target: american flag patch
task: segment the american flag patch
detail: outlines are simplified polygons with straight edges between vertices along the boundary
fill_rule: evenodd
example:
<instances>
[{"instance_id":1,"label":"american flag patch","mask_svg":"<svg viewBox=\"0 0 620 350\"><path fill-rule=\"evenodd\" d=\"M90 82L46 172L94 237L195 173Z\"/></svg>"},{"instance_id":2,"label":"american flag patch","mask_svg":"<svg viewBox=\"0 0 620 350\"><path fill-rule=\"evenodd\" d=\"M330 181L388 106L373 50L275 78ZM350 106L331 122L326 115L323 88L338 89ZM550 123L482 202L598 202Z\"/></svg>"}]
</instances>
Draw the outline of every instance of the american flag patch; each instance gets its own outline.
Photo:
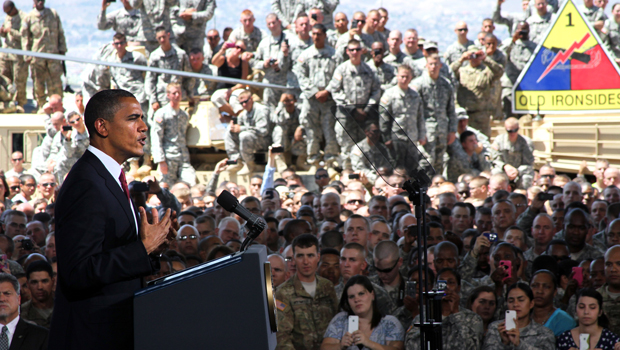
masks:
<instances>
[{"instance_id":1,"label":"american flag patch","mask_svg":"<svg viewBox=\"0 0 620 350\"><path fill-rule=\"evenodd\" d=\"M278 300L276 300L276 308L280 310L280 311L284 311L286 309L287 305L284 303Z\"/></svg>"}]
</instances>

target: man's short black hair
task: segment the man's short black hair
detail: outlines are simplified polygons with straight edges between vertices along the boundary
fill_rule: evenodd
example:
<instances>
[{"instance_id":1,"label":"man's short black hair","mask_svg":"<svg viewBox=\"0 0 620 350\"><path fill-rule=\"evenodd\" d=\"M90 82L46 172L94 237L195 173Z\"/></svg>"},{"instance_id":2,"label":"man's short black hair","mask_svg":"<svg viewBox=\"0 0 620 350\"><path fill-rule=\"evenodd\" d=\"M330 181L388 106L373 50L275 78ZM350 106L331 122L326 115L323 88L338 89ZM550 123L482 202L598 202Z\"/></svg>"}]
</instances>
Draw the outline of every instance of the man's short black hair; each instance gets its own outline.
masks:
<instances>
[{"instance_id":1,"label":"man's short black hair","mask_svg":"<svg viewBox=\"0 0 620 350\"><path fill-rule=\"evenodd\" d=\"M294 253L296 247L303 248L309 248L313 246L316 248L318 254L319 250L319 243L317 237L311 234L307 233L298 236L293 239L292 246L293 251Z\"/></svg>"},{"instance_id":2,"label":"man's short black hair","mask_svg":"<svg viewBox=\"0 0 620 350\"><path fill-rule=\"evenodd\" d=\"M169 32L165 27L160 25L155 28L155 33L162 32L160 31L165 31L167 33Z\"/></svg>"},{"instance_id":3,"label":"man's short black hair","mask_svg":"<svg viewBox=\"0 0 620 350\"><path fill-rule=\"evenodd\" d=\"M464 143L467 139L469 137L472 135L476 135L471 131L469 130L465 130L464 132L460 134L460 143Z\"/></svg>"},{"instance_id":4,"label":"man's short black hair","mask_svg":"<svg viewBox=\"0 0 620 350\"><path fill-rule=\"evenodd\" d=\"M95 121L100 118L108 121L112 121L116 113L121 107L119 101L124 98L131 98L136 99L134 95L128 91L120 89L110 89L108 90L103 90L92 96L85 107L84 118L84 123L88 131L91 138L96 134L95 125Z\"/></svg>"},{"instance_id":5,"label":"man's short black hair","mask_svg":"<svg viewBox=\"0 0 620 350\"><path fill-rule=\"evenodd\" d=\"M178 214L178 217L185 215L189 215L195 218L199 217L198 216L195 212L187 210L183 211Z\"/></svg>"},{"instance_id":6,"label":"man's short black hair","mask_svg":"<svg viewBox=\"0 0 620 350\"><path fill-rule=\"evenodd\" d=\"M53 269L51 265L47 261L43 260L39 260L33 262L29 264L26 272L26 276L28 280L29 280L32 273L35 272L43 271L48 272L48 273L51 279L53 276Z\"/></svg>"},{"instance_id":7,"label":"man's short black hair","mask_svg":"<svg viewBox=\"0 0 620 350\"><path fill-rule=\"evenodd\" d=\"M327 28L322 24L318 23L316 24L311 28L314 29L318 29L322 31L324 35L325 33L326 35Z\"/></svg>"},{"instance_id":8,"label":"man's short black hair","mask_svg":"<svg viewBox=\"0 0 620 350\"><path fill-rule=\"evenodd\" d=\"M340 253L337 249L333 248L322 248L320 252L321 256L330 255L335 255L339 257L340 257Z\"/></svg>"},{"instance_id":9,"label":"man's short black hair","mask_svg":"<svg viewBox=\"0 0 620 350\"><path fill-rule=\"evenodd\" d=\"M204 56L203 50L199 48L196 47L196 48L191 49L189 53L190 55L195 54L193 55L198 54L203 54Z\"/></svg>"},{"instance_id":10,"label":"man's short black hair","mask_svg":"<svg viewBox=\"0 0 620 350\"><path fill-rule=\"evenodd\" d=\"M333 248L342 246L344 243L343 235L339 231L333 230L332 231L328 231L322 234L320 240L321 244L321 248L325 249L328 248Z\"/></svg>"},{"instance_id":11,"label":"man's short black hair","mask_svg":"<svg viewBox=\"0 0 620 350\"><path fill-rule=\"evenodd\" d=\"M286 223L286 224L283 230L283 235L287 242L289 242L292 235L298 232L308 228L311 225L305 220L298 219L294 219ZM318 239L317 241L317 249L318 247ZM294 243L294 238L293 241Z\"/></svg>"}]
</instances>

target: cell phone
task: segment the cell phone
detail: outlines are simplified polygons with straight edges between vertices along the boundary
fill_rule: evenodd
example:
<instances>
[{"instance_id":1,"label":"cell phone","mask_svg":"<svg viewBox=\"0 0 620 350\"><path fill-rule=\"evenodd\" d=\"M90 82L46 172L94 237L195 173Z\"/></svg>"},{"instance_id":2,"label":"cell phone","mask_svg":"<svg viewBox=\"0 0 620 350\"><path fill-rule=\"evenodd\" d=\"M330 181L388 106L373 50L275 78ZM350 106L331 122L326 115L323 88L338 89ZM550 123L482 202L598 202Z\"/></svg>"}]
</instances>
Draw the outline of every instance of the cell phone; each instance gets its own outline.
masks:
<instances>
[{"instance_id":1,"label":"cell phone","mask_svg":"<svg viewBox=\"0 0 620 350\"><path fill-rule=\"evenodd\" d=\"M271 153L283 153L284 151L284 147L280 146L276 147L272 147L271 151L273 152Z\"/></svg>"},{"instance_id":2,"label":"cell phone","mask_svg":"<svg viewBox=\"0 0 620 350\"><path fill-rule=\"evenodd\" d=\"M470 57L470 59L476 59L477 58L477 54L472 54Z\"/></svg>"},{"instance_id":3,"label":"cell phone","mask_svg":"<svg viewBox=\"0 0 620 350\"><path fill-rule=\"evenodd\" d=\"M233 123L234 124L238 125L238 119L235 115L235 117L232 117L231 119Z\"/></svg>"},{"instance_id":4,"label":"cell phone","mask_svg":"<svg viewBox=\"0 0 620 350\"><path fill-rule=\"evenodd\" d=\"M406 284L406 295L409 296L414 297L416 296L417 286L417 282L415 281L407 281Z\"/></svg>"},{"instance_id":5,"label":"cell phone","mask_svg":"<svg viewBox=\"0 0 620 350\"><path fill-rule=\"evenodd\" d=\"M316 21L318 20L318 16L315 12L315 14L311 14L311 18Z\"/></svg>"},{"instance_id":6,"label":"cell phone","mask_svg":"<svg viewBox=\"0 0 620 350\"><path fill-rule=\"evenodd\" d=\"M519 34L523 35L527 35L529 32L524 30L520 30L522 31L519 31Z\"/></svg>"},{"instance_id":7,"label":"cell phone","mask_svg":"<svg viewBox=\"0 0 620 350\"><path fill-rule=\"evenodd\" d=\"M581 287L582 287L583 281L583 268L581 267L573 267L572 269L573 273L573 277L572 278L576 280L578 282L578 286Z\"/></svg>"},{"instance_id":8,"label":"cell phone","mask_svg":"<svg viewBox=\"0 0 620 350\"><path fill-rule=\"evenodd\" d=\"M497 242L498 238L496 233L492 233L486 232L488 233L483 233L484 236L487 237L490 242L493 243Z\"/></svg>"},{"instance_id":9,"label":"cell phone","mask_svg":"<svg viewBox=\"0 0 620 350\"><path fill-rule=\"evenodd\" d=\"M517 315L516 311L512 310L506 310L505 325L506 330L511 330L516 328L516 321Z\"/></svg>"},{"instance_id":10,"label":"cell phone","mask_svg":"<svg viewBox=\"0 0 620 350\"><path fill-rule=\"evenodd\" d=\"M436 286L437 291L445 291L447 286L447 281L443 280L438 280Z\"/></svg>"},{"instance_id":11,"label":"cell phone","mask_svg":"<svg viewBox=\"0 0 620 350\"><path fill-rule=\"evenodd\" d=\"M132 190L138 192L147 192L149 191L149 187L148 183L142 182L141 182L133 185Z\"/></svg>"},{"instance_id":12,"label":"cell phone","mask_svg":"<svg viewBox=\"0 0 620 350\"><path fill-rule=\"evenodd\" d=\"M355 331L359 330L359 316L355 315L350 315L348 319L348 332L351 333L355 332Z\"/></svg>"},{"instance_id":13,"label":"cell phone","mask_svg":"<svg viewBox=\"0 0 620 350\"><path fill-rule=\"evenodd\" d=\"M539 192L537 196L538 199L542 201L546 201L553 200L554 196L554 194L550 193L543 192Z\"/></svg>"},{"instance_id":14,"label":"cell phone","mask_svg":"<svg viewBox=\"0 0 620 350\"><path fill-rule=\"evenodd\" d=\"M286 197L290 199L293 199L295 195L295 192L291 191L289 192L285 192Z\"/></svg>"},{"instance_id":15,"label":"cell phone","mask_svg":"<svg viewBox=\"0 0 620 350\"><path fill-rule=\"evenodd\" d=\"M227 160L226 163L226 165L231 165L236 164L239 162L236 160Z\"/></svg>"},{"instance_id":16,"label":"cell phone","mask_svg":"<svg viewBox=\"0 0 620 350\"><path fill-rule=\"evenodd\" d=\"M70 131L72 130L72 126L68 125L66 126L62 126L62 130L65 131Z\"/></svg>"},{"instance_id":17,"label":"cell phone","mask_svg":"<svg viewBox=\"0 0 620 350\"><path fill-rule=\"evenodd\" d=\"M582 350L589 350L590 348L590 334L586 333L581 333L579 336L579 349Z\"/></svg>"},{"instance_id":18,"label":"cell phone","mask_svg":"<svg viewBox=\"0 0 620 350\"><path fill-rule=\"evenodd\" d=\"M359 174L349 174L348 177L350 179L358 179L360 178Z\"/></svg>"},{"instance_id":19,"label":"cell phone","mask_svg":"<svg viewBox=\"0 0 620 350\"><path fill-rule=\"evenodd\" d=\"M359 21L355 19L353 21L352 19L351 25L352 23L352 28L356 28Z\"/></svg>"},{"instance_id":20,"label":"cell phone","mask_svg":"<svg viewBox=\"0 0 620 350\"><path fill-rule=\"evenodd\" d=\"M283 40L286 45L288 46L289 45L289 41L288 38L286 38Z\"/></svg>"},{"instance_id":21,"label":"cell phone","mask_svg":"<svg viewBox=\"0 0 620 350\"><path fill-rule=\"evenodd\" d=\"M499 262L499 266L504 268L507 274L507 276L503 278L505 279L503 280L508 279L512 277L512 262L508 260L502 260Z\"/></svg>"},{"instance_id":22,"label":"cell phone","mask_svg":"<svg viewBox=\"0 0 620 350\"><path fill-rule=\"evenodd\" d=\"M375 55L381 55L383 52L384 51L380 49L376 49L374 50L373 50Z\"/></svg>"},{"instance_id":23,"label":"cell phone","mask_svg":"<svg viewBox=\"0 0 620 350\"><path fill-rule=\"evenodd\" d=\"M225 45L226 48L233 48L237 45L236 44L231 42L227 42Z\"/></svg>"}]
</instances>

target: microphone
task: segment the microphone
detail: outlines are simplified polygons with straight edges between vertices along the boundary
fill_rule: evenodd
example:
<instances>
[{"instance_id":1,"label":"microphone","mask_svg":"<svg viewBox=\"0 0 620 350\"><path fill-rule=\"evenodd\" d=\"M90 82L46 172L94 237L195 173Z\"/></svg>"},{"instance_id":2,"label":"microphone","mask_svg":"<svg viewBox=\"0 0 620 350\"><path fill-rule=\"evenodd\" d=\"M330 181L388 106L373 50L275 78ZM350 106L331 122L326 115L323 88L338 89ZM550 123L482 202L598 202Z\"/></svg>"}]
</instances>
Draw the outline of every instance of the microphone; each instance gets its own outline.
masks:
<instances>
[{"instance_id":1,"label":"microphone","mask_svg":"<svg viewBox=\"0 0 620 350\"><path fill-rule=\"evenodd\" d=\"M260 219L260 217L248 211L245 207L241 206L237 199L231 193L224 189L218 197L217 201L226 211L235 213L245 220L246 220L246 225L249 229L249 231L247 239L255 239L263 231L265 227L265 223Z\"/></svg>"}]
</instances>

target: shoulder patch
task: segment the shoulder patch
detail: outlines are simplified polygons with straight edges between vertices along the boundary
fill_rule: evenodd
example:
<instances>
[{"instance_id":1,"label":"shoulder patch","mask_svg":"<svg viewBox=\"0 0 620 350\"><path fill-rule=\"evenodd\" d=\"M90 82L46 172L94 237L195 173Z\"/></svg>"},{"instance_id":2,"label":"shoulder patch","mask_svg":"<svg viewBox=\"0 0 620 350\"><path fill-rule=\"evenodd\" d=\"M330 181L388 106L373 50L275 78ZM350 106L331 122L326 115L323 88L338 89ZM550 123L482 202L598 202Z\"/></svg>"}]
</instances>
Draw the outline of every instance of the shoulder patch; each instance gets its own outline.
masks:
<instances>
[{"instance_id":1,"label":"shoulder patch","mask_svg":"<svg viewBox=\"0 0 620 350\"><path fill-rule=\"evenodd\" d=\"M414 325L410 325L406 332L407 333L409 333L410 330L413 329Z\"/></svg>"},{"instance_id":2,"label":"shoulder patch","mask_svg":"<svg viewBox=\"0 0 620 350\"><path fill-rule=\"evenodd\" d=\"M303 55L301 55L298 57L298 61L299 63L303 63L304 61Z\"/></svg>"},{"instance_id":3,"label":"shoulder patch","mask_svg":"<svg viewBox=\"0 0 620 350\"><path fill-rule=\"evenodd\" d=\"M163 119L160 114L158 114L154 116L154 121L160 124L163 122Z\"/></svg>"},{"instance_id":4,"label":"shoulder patch","mask_svg":"<svg viewBox=\"0 0 620 350\"><path fill-rule=\"evenodd\" d=\"M335 74L334 77L335 79L340 81L341 79L342 81L342 75L338 73L339 74Z\"/></svg>"},{"instance_id":5,"label":"shoulder patch","mask_svg":"<svg viewBox=\"0 0 620 350\"><path fill-rule=\"evenodd\" d=\"M281 311L284 311L286 309L287 305L281 301L280 300L276 300L276 308Z\"/></svg>"},{"instance_id":6,"label":"shoulder patch","mask_svg":"<svg viewBox=\"0 0 620 350\"><path fill-rule=\"evenodd\" d=\"M383 104L385 105L389 104L389 100L384 96L385 97L382 97L380 101L382 105Z\"/></svg>"}]
</instances>

